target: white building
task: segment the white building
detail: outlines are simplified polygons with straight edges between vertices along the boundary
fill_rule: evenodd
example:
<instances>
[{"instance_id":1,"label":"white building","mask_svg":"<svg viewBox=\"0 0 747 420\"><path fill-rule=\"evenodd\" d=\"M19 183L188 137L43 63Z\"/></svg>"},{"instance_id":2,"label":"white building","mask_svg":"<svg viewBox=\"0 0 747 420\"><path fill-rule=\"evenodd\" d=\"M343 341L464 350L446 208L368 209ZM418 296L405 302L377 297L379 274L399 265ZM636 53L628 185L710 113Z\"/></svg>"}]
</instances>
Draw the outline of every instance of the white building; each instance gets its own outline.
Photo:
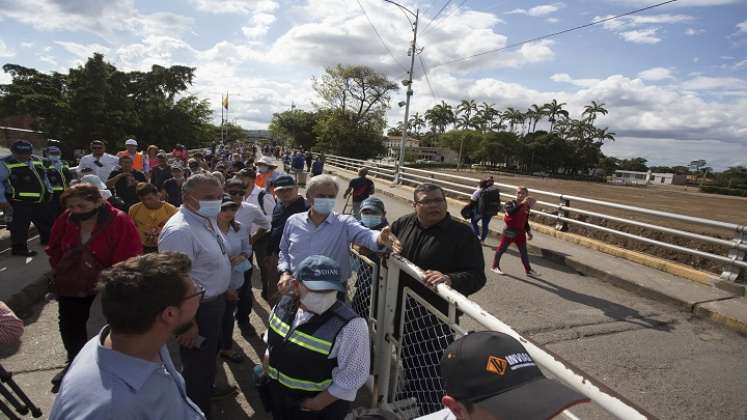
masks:
<instances>
[{"instance_id":1,"label":"white building","mask_svg":"<svg viewBox=\"0 0 747 420\"><path fill-rule=\"evenodd\" d=\"M647 185L651 184L656 185L684 185L687 181L687 175L679 175L672 173L654 173L650 171L645 172L641 171L636 171L616 170L610 182L631 185Z\"/></svg>"}]
</instances>

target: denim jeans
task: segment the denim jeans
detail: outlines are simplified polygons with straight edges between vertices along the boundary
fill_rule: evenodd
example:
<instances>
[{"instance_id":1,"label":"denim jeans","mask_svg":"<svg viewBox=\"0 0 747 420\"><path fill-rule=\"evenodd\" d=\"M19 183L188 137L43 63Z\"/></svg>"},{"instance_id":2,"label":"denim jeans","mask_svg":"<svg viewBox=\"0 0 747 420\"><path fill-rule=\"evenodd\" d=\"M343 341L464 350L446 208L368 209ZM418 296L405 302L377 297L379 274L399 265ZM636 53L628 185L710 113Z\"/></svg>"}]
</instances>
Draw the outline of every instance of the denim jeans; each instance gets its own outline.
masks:
<instances>
[{"instance_id":1,"label":"denim jeans","mask_svg":"<svg viewBox=\"0 0 747 420\"><path fill-rule=\"evenodd\" d=\"M491 215L486 216L474 215L471 220L471 222L474 234L483 241L487 238L489 230L489 223L493 216ZM478 224L480 220L482 223L482 227L481 232Z\"/></svg>"}]
</instances>

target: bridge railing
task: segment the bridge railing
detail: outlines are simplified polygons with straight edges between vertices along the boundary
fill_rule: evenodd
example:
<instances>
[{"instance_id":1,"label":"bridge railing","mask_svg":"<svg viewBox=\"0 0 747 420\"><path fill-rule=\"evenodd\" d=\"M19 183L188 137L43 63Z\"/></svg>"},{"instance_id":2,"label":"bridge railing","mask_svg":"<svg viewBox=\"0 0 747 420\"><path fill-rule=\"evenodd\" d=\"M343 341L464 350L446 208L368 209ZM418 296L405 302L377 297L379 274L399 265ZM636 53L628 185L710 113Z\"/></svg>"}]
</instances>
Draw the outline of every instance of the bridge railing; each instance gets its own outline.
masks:
<instances>
[{"instance_id":1,"label":"bridge railing","mask_svg":"<svg viewBox=\"0 0 747 420\"><path fill-rule=\"evenodd\" d=\"M373 373L367 386L373 395L373 404L407 419L432 413L442 408L440 401L444 393L438 367L441 358L449 344L469 331L479 330L496 331L509 335L520 341L542 371L586 396L595 404L616 418L625 419L645 419L651 416L561 358L535 344L489 313L474 302L444 284L437 285L429 299L400 284L403 275L408 276L423 284L424 272L405 258L395 255L386 257L386 263L379 264L377 257L368 258L353 250L351 260L354 275L350 282L348 296L355 310L368 321L373 351ZM433 297L449 306L447 312L442 312L431 304ZM575 415L566 410L565 417L576 420Z\"/></svg>"},{"instance_id":2,"label":"bridge railing","mask_svg":"<svg viewBox=\"0 0 747 420\"><path fill-rule=\"evenodd\" d=\"M532 212L555 224L556 230L567 230L569 224L603 234L608 234L678 253L712 261L721 267L720 279L735 282L747 268L745 257L747 250L747 225L663 211L556 192L532 189L531 194L541 198ZM480 180L475 178L403 166L399 171L399 182L414 185L429 182L437 184L452 195L468 200ZM397 165L326 155L326 165L355 172L364 166L369 168L369 173L393 181L398 173ZM495 182L504 196L513 198L517 185ZM681 241L676 238L685 238L693 241ZM713 245L704 251L704 245ZM698 226L705 229L693 229ZM643 218L648 220L635 220Z\"/></svg>"}]
</instances>

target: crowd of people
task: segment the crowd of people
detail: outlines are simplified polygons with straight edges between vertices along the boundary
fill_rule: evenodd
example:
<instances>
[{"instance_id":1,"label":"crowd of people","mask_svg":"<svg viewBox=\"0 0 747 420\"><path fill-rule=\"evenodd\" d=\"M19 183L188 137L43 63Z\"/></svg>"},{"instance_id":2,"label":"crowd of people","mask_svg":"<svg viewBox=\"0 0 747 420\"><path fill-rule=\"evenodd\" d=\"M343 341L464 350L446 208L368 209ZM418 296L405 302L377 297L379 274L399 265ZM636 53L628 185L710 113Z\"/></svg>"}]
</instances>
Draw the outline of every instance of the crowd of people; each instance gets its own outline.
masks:
<instances>
[{"instance_id":1,"label":"crowd of people","mask_svg":"<svg viewBox=\"0 0 747 420\"><path fill-rule=\"evenodd\" d=\"M33 156L30 143L20 140L11 145L12 155L0 161L0 206L11 215L12 255L34 256L27 245L29 222L36 226L53 270L51 287L58 301L60 335L68 356L66 366L52 379L52 391L57 393L51 419L210 419L213 400L235 396L236 388L216 385L216 362L245 363L232 338L235 324L246 338L259 335L267 346L253 378L265 406L275 419L342 419L351 413L351 404L369 376L371 360L367 313L354 310L346 294L353 274L348 251L353 247L377 262L385 253L397 252L425 270L425 285L403 273L398 293L408 286L446 315L449 308L429 288L445 283L466 296L479 291L486 283L481 240L485 239L488 223L502 205L490 179L473 196L472 229L449 216L445 191L436 184L421 184L413 192L413 212L389 223L384 202L375 196L375 186L364 167L343 193L343 198L352 197L352 216L335 212L340 189L337 179L323 172L323 159L306 151L285 151L279 147L235 143L192 155L180 144L169 153L155 146L141 147L135 139L127 139L116 156L107 153L104 141L92 141L89 153L73 168L62 163L59 147L47 148L44 159ZM442 396L428 384L412 380L405 389L424 406L447 406L457 418L468 418L477 399L444 376L450 396ZM511 242L518 244L528 273L532 273L525 255L529 209L534 203L524 195L507 204L506 223L515 235L504 234L492 267L498 273L500 257ZM439 350L405 343L413 337L403 337L405 368L422 372L425 379L449 374L442 361L405 353L416 351L435 356ZM266 320L267 331L256 332L250 321L255 298L251 282L253 270L259 270L262 297L272 309ZM419 337L426 347L442 338L454 342L450 328L434 315L419 320L427 337ZM87 337L86 324L97 296L107 323L95 337ZM181 369L177 369L166 345L172 339L177 343ZM18 327L13 314L0 304L0 322ZM570 392L564 403L582 401ZM279 170L277 160L284 162L290 171ZM497 394L489 390L480 395L491 398ZM299 184L305 184L305 195L299 194Z\"/></svg>"}]
</instances>

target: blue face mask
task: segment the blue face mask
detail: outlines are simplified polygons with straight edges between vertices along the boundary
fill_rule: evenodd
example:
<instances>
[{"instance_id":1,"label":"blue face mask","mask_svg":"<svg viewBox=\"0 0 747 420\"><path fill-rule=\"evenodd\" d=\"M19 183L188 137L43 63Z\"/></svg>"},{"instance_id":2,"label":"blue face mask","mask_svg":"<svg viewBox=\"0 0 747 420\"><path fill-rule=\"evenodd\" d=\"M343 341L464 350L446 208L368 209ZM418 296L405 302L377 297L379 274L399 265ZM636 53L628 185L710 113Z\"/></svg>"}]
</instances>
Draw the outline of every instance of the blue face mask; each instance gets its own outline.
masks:
<instances>
[{"instance_id":1,"label":"blue face mask","mask_svg":"<svg viewBox=\"0 0 747 420\"><path fill-rule=\"evenodd\" d=\"M51 162L55 162L55 163L60 161L60 155L49 155L48 157Z\"/></svg>"},{"instance_id":2,"label":"blue face mask","mask_svg":"<svg viewBox=\"0 0 747 420\"><path fill-rule=\"evenodd\" d=\"M314 198L313 208L317 212L321 214L329 214L334 208L336 200L335 198Z\"/></svg>"},{"instance_id":3,"label":"blue face mask","mask_svg":"<svg viewBox=\"0 0 747 420\"><path fill-rule=\"evenodd\" d=\"M240 263L236 265L233 267L233 271L238 272L245 272L251 269L252 265L250 261L249 260L245 260Z\"/></svg>"},{"instance_id":4,"label":"blue face mask","mask_svg":"<svg viewBox=\"0 0 747 420\"><path fill-rule=\"evenodd\" d=\"M377 226L381 224L383 220L383 217L379 215L361 215L361 221L363 225L370 228L373 227Z\"/></svg>"},{"instance_id":5,"label":"blue face mask","mask_svg":"<svg viewBox=\"0 0 747 420\"><path fill-rule=\"evenodd\" d=\"M220 212L221 208L222 200L199 200L199 208L196 212L200 215L207 218L215 218Z\"/></svg>"}]
</instances>

